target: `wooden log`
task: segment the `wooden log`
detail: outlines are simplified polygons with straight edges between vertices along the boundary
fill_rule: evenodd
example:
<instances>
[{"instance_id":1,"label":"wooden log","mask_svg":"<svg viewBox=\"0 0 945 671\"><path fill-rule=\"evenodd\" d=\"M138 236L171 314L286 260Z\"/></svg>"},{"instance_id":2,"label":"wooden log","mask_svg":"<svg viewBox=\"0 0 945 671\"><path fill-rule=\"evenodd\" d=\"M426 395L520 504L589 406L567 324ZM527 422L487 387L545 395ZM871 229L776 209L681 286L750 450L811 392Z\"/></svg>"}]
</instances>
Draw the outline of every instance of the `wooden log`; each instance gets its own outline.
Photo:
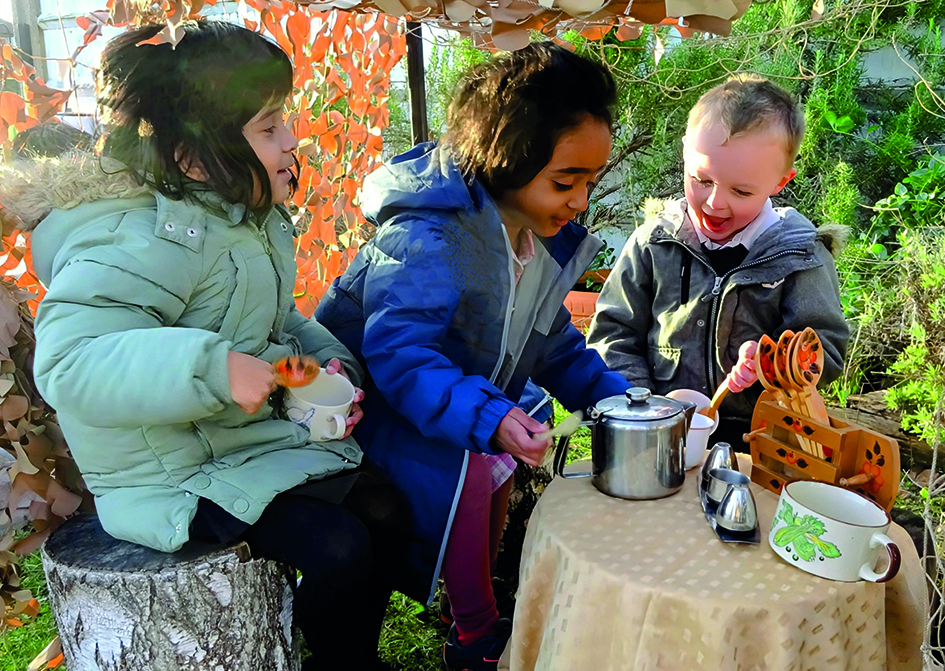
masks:
<instances>
[{"instance_id":1,"label":"wooden log","mask_svg":"<svg viewBox=\"0 0 945 671\"><path fill-rule=\"evenodd\" d=\"M251 560L245 542L231 547L190 543L177 553L164 553L115 539L104 532L95 515L81 515L68 520L46 541L41 554L52 606L69 671L244 671L299 671L298 641L292 623L292 592L285 567L269 560Z\"/></svg>"},{"instance_id":2,"label":"wooden log","mask_svg":"<svg viewBox=\"0 0 945 671\"><path fill-rule=\"evenodd\" d=\"M865 394L848 396L846 408L833 407L829 408L831 414L876 432L893 438L899 442L901 459L904 466L926 468L931 465L933 448L913 434L905 432L901 427L900 412L888 408L885 399L885 391L881 390ZM938 457L939 461L945 459L945 454L940 450Z\"/></svg>"}]
</instances>

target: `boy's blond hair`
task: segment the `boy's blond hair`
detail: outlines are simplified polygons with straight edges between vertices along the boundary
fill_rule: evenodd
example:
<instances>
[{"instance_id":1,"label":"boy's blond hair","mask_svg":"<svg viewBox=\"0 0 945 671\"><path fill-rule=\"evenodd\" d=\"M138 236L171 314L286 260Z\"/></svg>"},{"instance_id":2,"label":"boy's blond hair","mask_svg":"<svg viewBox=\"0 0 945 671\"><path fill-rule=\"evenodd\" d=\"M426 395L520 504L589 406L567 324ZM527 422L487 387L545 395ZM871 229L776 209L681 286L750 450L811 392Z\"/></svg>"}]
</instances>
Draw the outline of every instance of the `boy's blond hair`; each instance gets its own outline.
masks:
<instances>
[{"instance_id":1,"label":"boy's blond hair","mask_svg":"<svg viewBox=\"0 0 945 671\"><path fill-rule=\"evenodd\" d=\"M725 128L730 138L746 135L754 132L770 130L783 135L789 168L798 154L805 128L804 113L789 92L762 77L752 74L736 74L723 83L714 87L702 95L688 115L688 128L693 129L712 124Z\"/></svg>"}]
</instances>

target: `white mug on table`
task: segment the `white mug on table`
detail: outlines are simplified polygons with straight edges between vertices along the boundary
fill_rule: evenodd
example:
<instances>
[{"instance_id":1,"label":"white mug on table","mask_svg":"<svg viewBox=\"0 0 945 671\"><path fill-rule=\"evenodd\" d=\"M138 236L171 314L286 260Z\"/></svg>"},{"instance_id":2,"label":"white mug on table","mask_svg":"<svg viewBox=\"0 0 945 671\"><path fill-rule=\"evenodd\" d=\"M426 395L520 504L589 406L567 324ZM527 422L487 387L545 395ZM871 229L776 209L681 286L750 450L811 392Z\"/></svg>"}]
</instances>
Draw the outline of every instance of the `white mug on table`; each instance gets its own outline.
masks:
<instances>
[{"instance_id":1,"label":"white mug on table","mask_svg":"<svg viewBox=\"0 0 945 671\"><path fill-rule=\"evenodd\" d=\"M854 492L836 485L816 481L796 480L787 483L782 490L769 536L769 544L773 551L788 563L814 575L827 579L848 582L863 580L874 582L884 582L894 577L900 568L900 550L886 534L891 522L889 514L876 503ZM882 554L888 555L888 563L882 573L873 568Z\"/></svg>"}]
</instances>

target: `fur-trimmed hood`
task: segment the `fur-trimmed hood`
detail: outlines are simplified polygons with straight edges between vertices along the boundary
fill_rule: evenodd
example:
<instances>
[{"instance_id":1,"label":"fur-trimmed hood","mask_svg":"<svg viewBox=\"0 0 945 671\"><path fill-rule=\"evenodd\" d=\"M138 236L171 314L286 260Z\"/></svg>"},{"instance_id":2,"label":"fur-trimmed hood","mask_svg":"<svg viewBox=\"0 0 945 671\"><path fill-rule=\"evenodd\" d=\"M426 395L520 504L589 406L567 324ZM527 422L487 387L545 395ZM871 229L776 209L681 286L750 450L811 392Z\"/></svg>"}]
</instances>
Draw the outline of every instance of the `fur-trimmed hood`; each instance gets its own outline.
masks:
<instances>
[{"instance_id":1,"label":"fur-trimmed hood","mask_svg":"<svg viewBox=\"0 0 945 671\"><path fill-rule=\"evenodd\" d=\"M13 230L30 231L55 209L69 210L84 203L105 199L128 198L144 195L150 191L148 186L140 184L132 174L116 161L81 152L75 152L55 158L43 158L16 162L0 167L0 218L5 235Z\"/></svg>"}]
</instances>

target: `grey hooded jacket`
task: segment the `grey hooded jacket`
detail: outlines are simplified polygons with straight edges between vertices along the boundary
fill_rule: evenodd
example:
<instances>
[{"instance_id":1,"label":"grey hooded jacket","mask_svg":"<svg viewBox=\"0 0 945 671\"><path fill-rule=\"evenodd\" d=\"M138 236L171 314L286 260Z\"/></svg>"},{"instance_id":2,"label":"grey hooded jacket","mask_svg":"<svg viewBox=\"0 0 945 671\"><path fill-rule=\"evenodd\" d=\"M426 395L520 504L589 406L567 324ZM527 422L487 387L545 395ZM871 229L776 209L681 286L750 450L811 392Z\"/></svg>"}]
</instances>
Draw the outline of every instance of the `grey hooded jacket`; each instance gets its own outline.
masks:
<instances>
[{"instance_id":1,"label":"grey hooded jacket","mask_svg":"<svg viewBox=\"0 0 945 671\"><path fill-rule=\"evenodd\" d=\"M715 273L694 231L684 218L685 200L649 203L645 223L631 235L602 291L588 335L588 344L601 354L610 368L624 374L632 384L663 394L678 388L696 389L710 397L737 360L740 344L767 334L776 340L784 330L815 329L823 342L826 360L820 386L840 377L849 334L840 301L837 273L832 255L841 249L847 229L839 226L817 227L791 207L777 210L783 219L760 235L740 266L720 276ZM720 416L749 421L761 388L758 383L741 394L729 394L720 408Z\"/></svg>"}]
</instances>

